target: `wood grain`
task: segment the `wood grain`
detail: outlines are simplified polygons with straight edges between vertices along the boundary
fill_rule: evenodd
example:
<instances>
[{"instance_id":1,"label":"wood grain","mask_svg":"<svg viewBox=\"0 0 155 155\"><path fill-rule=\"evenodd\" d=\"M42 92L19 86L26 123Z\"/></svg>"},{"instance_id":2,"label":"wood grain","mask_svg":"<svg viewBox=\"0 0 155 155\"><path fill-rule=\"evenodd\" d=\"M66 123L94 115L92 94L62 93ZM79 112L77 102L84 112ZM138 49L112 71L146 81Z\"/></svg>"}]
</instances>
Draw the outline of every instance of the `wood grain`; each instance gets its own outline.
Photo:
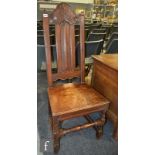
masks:
<instances>
[{"instance_id":1,"label":"wood grain","mask_svg":"<svg viewBox=\"0 0 155 155\"><path fill-rule=\"evenodd\" d=\"M73 112L80 111L86 109L86 110L96 107L94 108L99 108L103 107L104 108L109 102L104 96L99 93L89 86L85 84L76 84L70 83L62 86L58 86L53 88L48 88L48 94L50 102L50 104L52 108L53 115L56 116L62 115L67 113L68 114L72 113Z\"/></svg>"},{"instance_id":2,"label":"wood grain","mask_svg":"<svg viewBox=\"0 0 155 155\"><path fill-rule=\"evenodd\" d=\"M107 113L107 117L113 122L114 126L114 131L113 136L114 134L116 140L118 138L117 135L119 135L115 132L117 132L118 122L118 55L116 54L105 54L101 55L93 56L94 60L94 65L93 74L92 85L94 89L95 89L111 101L109 109Z\"/></svg>"}]
</instances>

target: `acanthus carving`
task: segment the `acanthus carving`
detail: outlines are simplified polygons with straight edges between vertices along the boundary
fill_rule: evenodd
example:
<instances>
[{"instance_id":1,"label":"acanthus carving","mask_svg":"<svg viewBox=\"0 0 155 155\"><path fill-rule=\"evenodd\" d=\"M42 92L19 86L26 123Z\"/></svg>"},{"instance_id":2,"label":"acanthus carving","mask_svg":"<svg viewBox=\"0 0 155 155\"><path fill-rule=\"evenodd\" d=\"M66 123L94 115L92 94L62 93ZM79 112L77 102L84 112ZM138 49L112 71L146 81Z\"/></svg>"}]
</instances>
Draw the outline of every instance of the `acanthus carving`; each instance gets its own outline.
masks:
<instances>
[{"instance_id":1,"label":"acanthus carving","mask_svg":"<svg viewBox=\"0 0 155 155\"><path fill-rule=\"evenodd\" d=\"M52 23L56 24L60 24L64 22L68 22L70 24L75 24L80 22L80 16L76 15L72 10L70 6L66 3L60 3L57 7L52 13L50 16L50 21L51 19Z\"/></svg>"}]
</instances>

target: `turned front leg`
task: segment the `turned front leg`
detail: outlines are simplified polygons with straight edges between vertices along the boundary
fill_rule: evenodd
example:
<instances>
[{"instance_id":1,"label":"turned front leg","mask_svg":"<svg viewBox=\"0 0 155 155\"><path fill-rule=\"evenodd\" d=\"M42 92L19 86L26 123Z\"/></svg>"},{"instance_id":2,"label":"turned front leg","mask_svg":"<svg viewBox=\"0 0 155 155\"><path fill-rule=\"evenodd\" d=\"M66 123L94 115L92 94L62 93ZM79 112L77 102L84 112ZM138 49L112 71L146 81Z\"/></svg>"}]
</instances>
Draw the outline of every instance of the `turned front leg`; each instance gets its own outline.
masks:
<instances>
[{"instance_id":1,"label":"turned front leg","mask_svg":"<svg viewBox=\"0 0 155 155\"><path fill-rule=\"evenodd\" d=\"M101 118L100 118L103 123L103 125L97 126L96 136L98 139L102 137L103 135L103 128L105 121L105 112L102 112L101 114Z\"/></svg>"},{"instance_id":2,"label":"turned front leg","mask_svg":"<svg viewBox=\"0 0 155 155\"><path fill-rule=\"evenodd\" d=\"M59 133L60 129L59 126L59 122L57 118L55 117L53 117L52 122L53 128L52 126L53 132L53 145L54 153L57 153L59 151L60 147L60 131Z\"/></svg>"}]
</instances>

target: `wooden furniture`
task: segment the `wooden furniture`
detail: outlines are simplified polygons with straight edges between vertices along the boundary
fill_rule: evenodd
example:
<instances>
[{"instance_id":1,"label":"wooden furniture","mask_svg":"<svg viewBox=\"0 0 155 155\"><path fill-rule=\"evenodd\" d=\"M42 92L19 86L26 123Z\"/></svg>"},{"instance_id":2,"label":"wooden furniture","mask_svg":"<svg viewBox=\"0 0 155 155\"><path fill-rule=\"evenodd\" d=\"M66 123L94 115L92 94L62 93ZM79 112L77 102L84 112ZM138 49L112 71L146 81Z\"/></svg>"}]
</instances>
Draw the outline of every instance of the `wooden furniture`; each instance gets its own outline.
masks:
<instances>
[{"instance_id":1,"label":"wooden furniture","mask_svg":"<svg viewBox=\"0 0 155 155\"><path fill-rule=\"evenodd\" d=\"M85 78L85 71L84 58L85 54L84 37L84 15L76 15L66 3L60 3L57 7L52 13L51 15L45 14L43 16L44 37L45 47L47 72L48 86L48 96L51 113L51 117L53 138L53 144L54 152L57 153L60 147L60 137L70 132L76 131L90 127L94 127L96 134L97 138L100 138L103 134L103 127L105 120L105 114L108 109L109 101L105 97L89 86L85 84L84 80ZM50 46L49 25L49 21L55 25L56 33L57 68L58 68L56 73L52 73L51 68L52 63L51 62L51 50ZM75 34L74 25L79 23L80 27L80 59L81 59L80 63L80 67L76 67L75 56ZM67 129L63 129L62 126L63 121L72 118L79 117L84 116L88 122L88 123L71 128ZM55 82L59 79L63 80L66 79L71 79L74 77L81 77L81 84L70 83L57 86ZM95 112L100 112L100 118L95 121L88 115Z\"/></svg>"},{"instance_id":2,"label":"wooden furniture","mask_svg":"<svg viewBox=\"0 0 155 155\"><path fill-rule=\"evenodd\" d=\"M111 101L109 109L107 113L107 118L108 118L113 122L114 126L114 131L113 135L116 140L117 140L118 136L117 130L118 122L118 55L116 54L102 54L104 55L99 55L93 56L94 60L94 65L93 74L92 85L94 89L95 89L105 96L105 97Z\"/></svg>"}]
</instances>

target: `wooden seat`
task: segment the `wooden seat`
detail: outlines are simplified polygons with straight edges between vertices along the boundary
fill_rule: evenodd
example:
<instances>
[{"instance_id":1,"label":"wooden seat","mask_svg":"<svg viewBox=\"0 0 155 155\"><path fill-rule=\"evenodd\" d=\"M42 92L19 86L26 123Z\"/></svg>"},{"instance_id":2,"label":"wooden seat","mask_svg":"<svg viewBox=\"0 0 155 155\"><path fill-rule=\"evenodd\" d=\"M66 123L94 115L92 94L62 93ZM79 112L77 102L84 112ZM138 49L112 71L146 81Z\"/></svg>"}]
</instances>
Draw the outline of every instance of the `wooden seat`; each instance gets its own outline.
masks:
<instances>
[{"instance_id":1,"label":"wooden seat","mask_svg":"<svg viewBox=\"0 0 155 155\"><path fill-rule=\"evenodd\" d=\"M52 111L53 116L58 116L68 114L74 114L74 112L83 112L85 109L90 110L94 108L98 111L99 110L106 108L107 108L107 103L109 103L109 102L106 98L89 86L85 84L78 84L68 83L70 84L65 84L61 86L59 86L52 88L48 88L48 93L50 104Z\"/></svg>"},{"instance_id":2,"label":"wooden seat","mask_svg":"<svg viewBox=\"0 0 155 155\"><path fill-rule=\"evenodd\" d=\"M91 87L86 85L84 80L85 78L85 49L84 20L84 15L77 15L73 12L68 4L64 3L60 3L54 11L50 15L46 14L43 14L44 41L45 43L46 67L48 86L49 111L51 113L51 119L53 139L53 148L55 153L59 152L60 144L60 138L64 135L71 132L91 127L95 128L97 138L100 138L103 134L103 126L105 122L105 114L109 106L109 101L103 96ZM51 43L50 36L49 23L55 24L56 46L57 72L52 72L52 48L50 47ZM85 118L88 123L67 129L63 129L62 126L63 121L77 117L81 117L81 116ZM78 67L76 64L75 39L75 38L75 25L79 25L80 29L80 63ZM75 78L76 77L80 78L80 83L78 84L73 83L63 84L58 86L53 83L59 80L63 80ZM100 112L100 118L94 121L89 115L95 112Z\"/></svg>"}]
</instances>

